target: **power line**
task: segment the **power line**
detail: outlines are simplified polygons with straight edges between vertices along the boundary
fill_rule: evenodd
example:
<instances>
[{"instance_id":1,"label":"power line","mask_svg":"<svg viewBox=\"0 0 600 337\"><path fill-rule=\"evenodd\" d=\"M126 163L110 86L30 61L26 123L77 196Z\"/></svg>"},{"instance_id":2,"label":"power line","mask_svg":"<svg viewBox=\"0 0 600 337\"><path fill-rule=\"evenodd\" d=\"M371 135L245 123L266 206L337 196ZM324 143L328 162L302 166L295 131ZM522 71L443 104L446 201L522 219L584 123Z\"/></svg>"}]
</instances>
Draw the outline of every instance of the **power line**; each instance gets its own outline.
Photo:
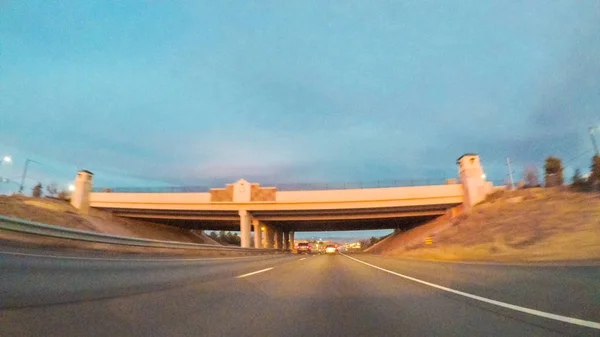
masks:
<instances>
[{"instance_id":1,"label":"power line","mask_svg":"<svg viewBox=\"0 0 600 337\"><path fill-rule=\"evenodd\" d=\"M589 152L593 152L591 151L593 150L590 149L586 150L574 157L566 161L565 160L565 164L569 163L583 156L584 155L588 154Z\"/></svg>"}]
</instances>

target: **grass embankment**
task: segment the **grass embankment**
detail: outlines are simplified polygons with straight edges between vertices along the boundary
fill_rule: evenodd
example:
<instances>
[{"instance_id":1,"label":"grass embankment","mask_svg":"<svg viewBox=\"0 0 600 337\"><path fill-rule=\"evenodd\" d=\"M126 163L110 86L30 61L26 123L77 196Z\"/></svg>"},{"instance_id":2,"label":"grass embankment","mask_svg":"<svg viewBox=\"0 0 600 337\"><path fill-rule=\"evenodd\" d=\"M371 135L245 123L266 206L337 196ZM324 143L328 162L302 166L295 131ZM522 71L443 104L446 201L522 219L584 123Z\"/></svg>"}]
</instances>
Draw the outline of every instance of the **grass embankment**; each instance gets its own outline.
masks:
<instances>
[{"instance_id":1,"label":"grass embankment","mask_svg":"<svg viewBox=\"0 0 600 337\"><path fill-rule=\"evenodd\" d=\"M600 195L592 193L577 193L556 189L544 189L540 188L515 191L497 192L475 207L468 213L451 220L440 219L422 228L417 228L398 235L386 245L378 249L379 253L387 255L427 259L455 261L461 260L510 262L584 260L600 260ZM425 237L431 237L433 244L426 245L424 241Z\"/></svg>"},{"instance_id":2,"label":"grass embankment","mask_svg":"<svg viewBox=\"0 0 600 337\"><path fill-rule=\"evenodd\" d=\"M8 216L42 223L76 229L123 236L159 240L197 243L216 244L209 237L195 235L188 230L150 222L111 216L108 212L92 209L88 215L81 214L67 202L48 198L32 198L21 196L0 196L0 215ZM80 242L69 240L47 238L35 235L29 235L8 231L0 231L0 240L7 242L13 241L17 242L47 246L53 246L120 251L145 252L191 253L191 250L179 250L169 249L161 250L139 247L130 247Z\"/></svg>"}]
</instances>

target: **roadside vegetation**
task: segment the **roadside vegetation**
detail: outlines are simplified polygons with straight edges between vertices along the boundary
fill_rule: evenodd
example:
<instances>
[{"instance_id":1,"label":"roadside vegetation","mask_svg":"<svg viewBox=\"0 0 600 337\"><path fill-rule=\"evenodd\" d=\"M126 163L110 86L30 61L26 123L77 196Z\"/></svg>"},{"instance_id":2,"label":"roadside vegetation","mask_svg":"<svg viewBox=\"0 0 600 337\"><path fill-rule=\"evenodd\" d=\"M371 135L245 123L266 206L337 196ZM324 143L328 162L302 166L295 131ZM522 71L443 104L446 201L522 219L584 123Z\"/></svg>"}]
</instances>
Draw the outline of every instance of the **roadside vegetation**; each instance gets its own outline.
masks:
<instances>
[{"instance_id":1,"label":"roadside vegetation","mask_svg":"<svg viewBox=\"0 0 600 337\"><path fill-rule=\"evenodd\" d=\"M512 190L497 190L468 212L451 219L441 218L417 228L396 235L372 250L373 253L412 258L456 261L461 260L512 262L541 261L590 260L600 261L600 157L594 155L589 173L584 175L577 169L569 185L564 185L562 164L560 159L548 156L544 168L544 187L539 186L535 170L526 170L523 181L518 185L522 188Z\"/></svg>"},{"instance_id":2,"label":"roadside vegetation","mask_svg":"<svg viewBox=\"0 0 600 337\"><path fill-rule=\"evenodd\" d=\"M240 236L236 233L221 231L217 233L217 232L214 231L209 234L210 238L215 241L221 244L225 245L229 245L240 246L241 244L241 240Z\"/></svg>"}]
</instances>

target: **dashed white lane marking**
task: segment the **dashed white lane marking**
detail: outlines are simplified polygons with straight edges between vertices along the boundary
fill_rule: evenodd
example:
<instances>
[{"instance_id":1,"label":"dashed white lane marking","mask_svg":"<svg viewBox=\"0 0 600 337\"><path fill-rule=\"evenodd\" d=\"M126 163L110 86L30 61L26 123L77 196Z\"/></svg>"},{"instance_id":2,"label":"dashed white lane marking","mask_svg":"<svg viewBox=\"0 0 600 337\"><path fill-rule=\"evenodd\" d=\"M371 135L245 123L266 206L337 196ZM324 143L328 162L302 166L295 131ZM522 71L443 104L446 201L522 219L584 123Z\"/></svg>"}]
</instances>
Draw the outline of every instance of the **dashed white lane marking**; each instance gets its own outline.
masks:
<instances>
[{"instance_id":1,"label":"dashed white lane marking","mask_svg":"<svg viewBox=\"0 0 600 337\"><path fill-rule=\"evenodd\" d=\"M299 259L301 261L306 259L306 257Z\"/></svg>"},{"instance_id":2,"label":"dashed white lane marking","mask_svg":"<svg viewBox=\"0 0 600 337\"><path fill-rule=\"evenodd\" d=\"M416 282L435 288L469 298L494 305L529 314L559 321L600 330L600 323L571 317L554 314L534 309L519 306L479 296L464 292L449 288L425 281L405 275L391 271L343 254L342 255L355 261L379 270Z\"/></svg>"},{"instance_id":3,"label":"dashed white lane marking","mask_svg":"<svg viewBox=\"0 0 600 337\"><path fill-rule=\"evenodd\" d=\"M253 272L245 274L236 277L238 278L242 278L246 277L260 273L268 271L274 269L274 267L269 267L271 268L267 268Z\"/></svg>"}]
</instances>

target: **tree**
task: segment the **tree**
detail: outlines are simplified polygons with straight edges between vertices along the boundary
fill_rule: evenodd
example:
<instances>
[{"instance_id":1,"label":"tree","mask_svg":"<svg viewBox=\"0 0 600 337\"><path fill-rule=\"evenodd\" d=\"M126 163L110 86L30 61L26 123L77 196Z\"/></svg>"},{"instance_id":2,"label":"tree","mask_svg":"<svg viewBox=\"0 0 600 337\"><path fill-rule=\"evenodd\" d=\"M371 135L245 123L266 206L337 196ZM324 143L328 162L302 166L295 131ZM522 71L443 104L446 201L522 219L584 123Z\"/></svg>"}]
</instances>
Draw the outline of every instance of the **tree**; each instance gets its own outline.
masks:
<instances>
[{"instance_id":1,"label":"tree","mask_svg":"<svg viewBox=\"0 0 600 337\"><path fill-rule=\"evenodd\" d=\"M593 185L599 185L600 183L600 156L597 155L592 158L591 173L589 178L589 182Z\"/></svg>"},{"instance_id":2,"label":"tree","mask_svg":"<svg viewBox=\"0 0 600 337\"><path fill-rule=\"evenodd\" d=\"M223 244L237 245L241 245L241 239L237 233L233 233L229 231L227 232L221 230L218 235L214 232L211 233L210 236L213 239Z\"/></svg>"},{"instance_id":3,"label":"tree","mask_svg":"<svg viewBox=\"0 0 600 337\"><path fill-rule=\"evenodd\" d=\"M580 169L578 168L577 168L574 173L573 177L572 178L572 184L574 185L580 183L584 180L581 175Z\"/></svg>"},{"instance_id":4,"label":"tree","mask_svg":"<svg viewBox=\"0 0 600 337\"><path fill-rule=\"evenodd\" d=\"M580 169L576 169L574 174L572 178L572 181L571 188L576 191L582 192L586 192L590 191L591 184L584 178L582 177Z\"/></svg>"},{"instance_id":5,"label":"tree","mask_svg":"<svg viewBox=\"0 0 600 337\"><path fill-rule=\"evenodd\" d=\"M527 166L524 171L523 178L525 182L525 187L530 188L539 186L539 183L536 171L537 171L535 167L533 166Z\"/></svg>"},{"instance_id":6,"label":"tree","mask_svg":"<svg viewBox=\"0 0 600 337\"><path fill-rule=\"evenodd\" d=\"M560 159L552 156L548 156L545 161L544 169L545 173L544 182L546 187L560 186L563 185L563 169L562 164Z\"/></svg>"},{"instance_id":7,"label":"tree","mask_svg":"<svg viewBox=\"0 0 600 337\"><path fill-rule=\"evenodd\" d=\"M33 187L32 190L32 196L37 198L41 197L42 193L42 185L43 184L39 183Z\"/></svg>"},{"instance_id":8,"label":"tree","mask_svg":"<svg viewBox=\"0 0 600 337\"><path fill-rule=\"evenodd\" d=\"M240 236L236 233L232 233L234 234L231 237L231 239L230 244L239 245L241 245L241 240Z\"/></svg>"},{"instance_id":9,"label":"tree","mask_svg":"<svg viewBox=\"0 0 600 337\"><path fill-rule=\"evenodd\" d=\"M53 183L48 185L47 184L46 189L47 195L51 197L55 197L58 193L58 190L56 184Z\"/></svg>"}]
</instances>

